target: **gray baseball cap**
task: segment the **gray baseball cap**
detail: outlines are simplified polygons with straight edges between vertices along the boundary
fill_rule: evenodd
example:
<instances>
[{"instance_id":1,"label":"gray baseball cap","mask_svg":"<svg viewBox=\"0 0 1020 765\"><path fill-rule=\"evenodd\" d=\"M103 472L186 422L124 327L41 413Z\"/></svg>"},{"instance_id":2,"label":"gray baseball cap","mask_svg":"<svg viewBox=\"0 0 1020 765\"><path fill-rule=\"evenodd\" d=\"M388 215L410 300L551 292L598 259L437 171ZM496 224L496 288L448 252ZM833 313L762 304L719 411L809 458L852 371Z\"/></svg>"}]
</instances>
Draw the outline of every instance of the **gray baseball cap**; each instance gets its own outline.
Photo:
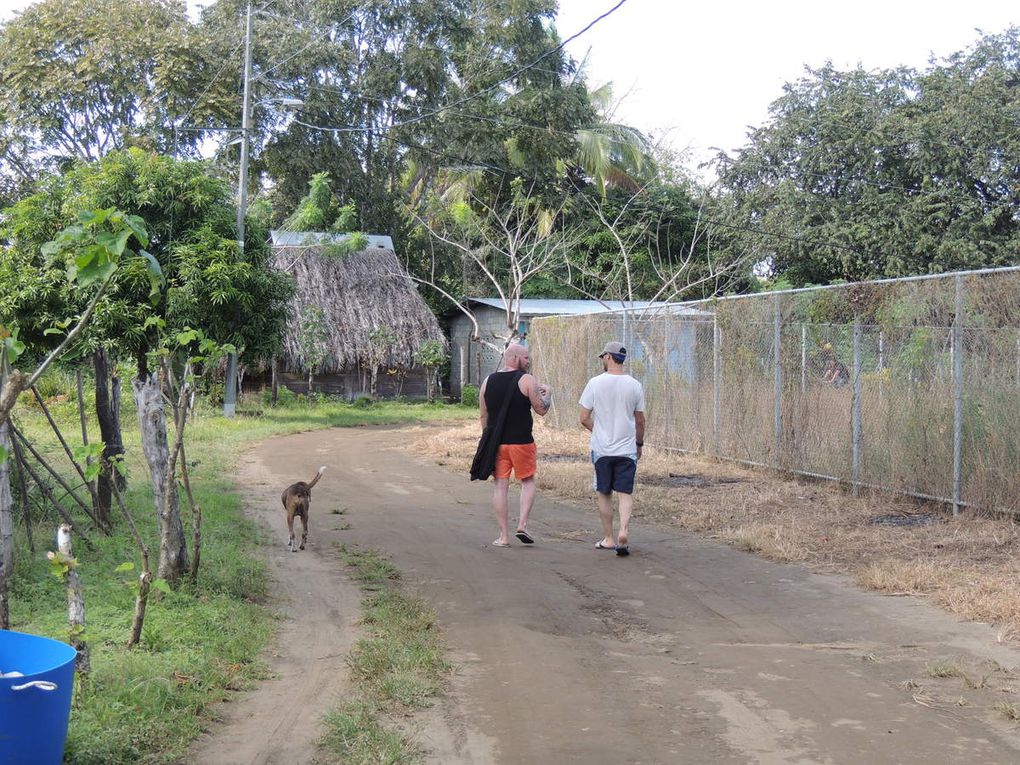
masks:
<instances>
[{"instance_id":1,"label":"gray baseball cap","mask_svg":"<svg viewBox=\"0 0 1020 765\"><path fill-rule=\"evenodd\" d=\"M597 355L598 359L607 354L613 354L626 357L627 351L621 342L611 341L606 343L602 351Z\"/></svg>"}]
</instances>

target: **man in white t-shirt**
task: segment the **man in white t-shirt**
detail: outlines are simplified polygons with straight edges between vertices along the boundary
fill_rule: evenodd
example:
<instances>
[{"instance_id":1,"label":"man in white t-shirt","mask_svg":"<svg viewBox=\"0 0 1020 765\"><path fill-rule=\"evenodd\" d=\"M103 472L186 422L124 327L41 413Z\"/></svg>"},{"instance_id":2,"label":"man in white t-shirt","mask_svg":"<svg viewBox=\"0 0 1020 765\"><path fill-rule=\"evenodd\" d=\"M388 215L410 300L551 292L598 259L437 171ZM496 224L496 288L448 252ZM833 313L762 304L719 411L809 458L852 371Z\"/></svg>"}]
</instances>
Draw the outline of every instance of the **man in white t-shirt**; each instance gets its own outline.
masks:
<instances>
[{"instance_id":1,"label":"man in white t-shirt","mask_svg":"<svg viewBox=\"0 0 1020 765\"><path fill-rule=\"evenodd\" d=\"M589 380L579 400L581 424L592 433L590 443L595 475L594 484L605 537L594 545L599 550L615 549L617 556L629 555L629 523L633 508L633 492L636 464L642 453L645 428L645 400L642 384L625 372L623 366L628 352L620 342L610 341L598 356L602 361L605 372ZM614 490L618 497L620 520L619 534L614 538L612 496Z\"/></svg>"}]
</instances>

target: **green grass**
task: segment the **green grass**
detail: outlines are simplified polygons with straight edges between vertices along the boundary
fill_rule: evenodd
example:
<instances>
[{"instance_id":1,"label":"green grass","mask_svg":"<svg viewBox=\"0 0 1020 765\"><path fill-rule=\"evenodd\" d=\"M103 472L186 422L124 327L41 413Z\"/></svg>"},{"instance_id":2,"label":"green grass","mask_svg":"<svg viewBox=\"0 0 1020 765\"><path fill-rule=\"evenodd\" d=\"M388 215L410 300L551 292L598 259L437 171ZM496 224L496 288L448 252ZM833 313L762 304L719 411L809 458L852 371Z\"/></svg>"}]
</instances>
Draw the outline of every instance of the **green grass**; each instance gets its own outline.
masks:
<instances>
[{"instance_id":1,"label":"green grass","mask_svg":"<svg viewBox=\"0 0 1020 765\"><path fill-rule=\"evenodd\" d=\"M226 420L210 407L202 407L188 427L187 454L197 499L203 510L203 552L199 581L167 596L151 595L140 647L126 649L133 609L135 572L117 573L115 567L126 561L141 562L120 517L113 537L104 537L81 521L96 549L91 552L76 538L75 551L84 588L87 628L84 636L91 650L92 674L77 695L69 731L66 761L79 764L157 763L178 761L211 718L210 705L266 675L260 658L275 633L274 616L265 603L270 580L259 548L265 541L261 528L244 518L241 498L229 478L243 450L266 438L310 429L475 417L475 412L464 407L381 403L359 408L337 402L320 402L316 405L296 404ZM16 515L16 568L11 591L11 625L14 630L67 639L66 597L62 583L51 575L46 557L59 519L54 512L34 509L35 554L29 551L22 516ZM121 405L130 486L125 498L149 547L153 567L157 559L155 514L130 394ZM17 423L47 459L72 472L40 412L23 399L15 413ZM436 684L409 670L391 680L393 696L412 702ZM81 442L77 411L72 401L54 403L53 412L69 442ZM189 545L191 519L182 495L182 516ZM98 429L90 417L90 438L98 439ZM242 400L238 410L253 405Z\"/></svg>"},{"instance_id":2,"label":"green grass","mask_svg":"<svg viewBox=\"0 0 1020 765\"><path fill-rule=\"evenodd\" d=\"M405 717L416 709L428 706L433 698L443 691L451 668L444 658L445 647L432 610L424 601L401 592L399 571L376 552L342 549L344 559L369 595L363 603L362 622L367 634L356 643L347 659L358 694L324 717L327 731L322 744L345 764L414 762L419 759L414 742L387 723L387 719Z\"/></svg>"}]
</instances>

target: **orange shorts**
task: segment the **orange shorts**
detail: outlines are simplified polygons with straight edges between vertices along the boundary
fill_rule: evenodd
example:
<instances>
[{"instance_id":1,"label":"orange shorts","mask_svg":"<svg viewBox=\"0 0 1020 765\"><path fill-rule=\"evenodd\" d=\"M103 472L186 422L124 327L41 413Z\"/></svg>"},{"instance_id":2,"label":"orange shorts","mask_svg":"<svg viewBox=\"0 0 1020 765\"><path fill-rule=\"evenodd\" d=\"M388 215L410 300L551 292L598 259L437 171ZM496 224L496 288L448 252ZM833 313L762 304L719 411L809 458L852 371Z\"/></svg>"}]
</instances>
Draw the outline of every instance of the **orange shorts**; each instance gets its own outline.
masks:
<instances>
[{"instance_id":1,"label":"orange shorts","mask_svg":"<svg viewBox=\"0 0 1020 765\"><path fill-rule=\"evenodd\" d=\"M536 475L537 451L537 445L533 442L528 444L504 444L499 447L495 468L493 474L495 478L506 479L510 477L512 469L516 478L522 480Z\"/></svg>"}]
</instances>

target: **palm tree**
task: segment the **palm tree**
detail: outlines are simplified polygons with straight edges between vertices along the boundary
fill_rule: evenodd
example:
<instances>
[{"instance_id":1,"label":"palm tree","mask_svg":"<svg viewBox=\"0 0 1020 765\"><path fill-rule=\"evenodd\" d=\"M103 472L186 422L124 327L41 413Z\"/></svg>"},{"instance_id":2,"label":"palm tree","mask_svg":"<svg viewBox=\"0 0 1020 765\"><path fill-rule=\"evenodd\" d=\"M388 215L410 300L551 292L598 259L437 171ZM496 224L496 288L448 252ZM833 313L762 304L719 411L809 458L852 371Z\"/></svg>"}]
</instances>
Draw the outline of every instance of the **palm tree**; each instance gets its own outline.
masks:
<instances>
[{"instance_id":1,"label":"palm tree","mask_svg":"<svg viewBox=\"0 0 1020 765\"><path fill-rule=\"evenodd\" d=\"M574 162L596 186L604 197L608 188L615 186L635 192L655 175L655 164L652 155L652 147L647 137L637 128L613 121L615 106L612 95L612 83L607 83L589 92L589 97L598 118L592 125L576 130L575 135L578 147Z\"/></svg>"}]
</instances>

